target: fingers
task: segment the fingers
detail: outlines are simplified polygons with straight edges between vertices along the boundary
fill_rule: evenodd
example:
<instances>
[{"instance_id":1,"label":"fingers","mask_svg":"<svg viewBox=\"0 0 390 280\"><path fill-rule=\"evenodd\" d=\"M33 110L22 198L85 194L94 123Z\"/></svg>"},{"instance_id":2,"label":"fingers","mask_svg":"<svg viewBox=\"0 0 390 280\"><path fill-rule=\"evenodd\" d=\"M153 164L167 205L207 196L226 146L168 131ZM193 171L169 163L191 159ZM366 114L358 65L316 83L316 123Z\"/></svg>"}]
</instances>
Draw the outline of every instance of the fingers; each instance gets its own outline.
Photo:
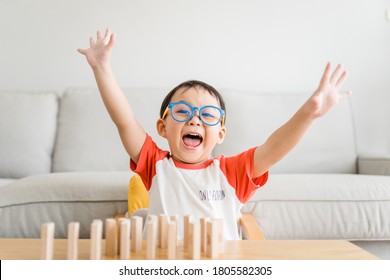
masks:
<instances>
[{"instance_id":1,"label":"fingers","mask_svg":"<svg viewBox=\"0 0 390 280\"><path fill-rule=\"evenodd\" d=\"M331 76L330 81L331 84L335 85L337 81L341 71L342 71L342 67L343 68L341 64L339 64L336 68Z\"/></svg>"},{"instance_id":2,"label":"fingers","mask_svg":"<svg viewBox=\"0 0 390 280\"><path fill-rule=\"evenodd\" d=\"M82 54L85 55L86 53L86 49L84 49L78 48L77 51Z\"/></svg>"},{"instance_id":3,"label":"fingers","mask_svg":"<svg viewBox=\"0 0 390 280\"><path fill-rule=\"evenodd\" d=\"M343 67L340 63L333 72L329 80L329 84L335 87L337 91L339 90L344 82L344 81L348 75L348 72L345 70L343 70ZM352 92L351 91L347 91L340 94L339 95L339 100L341 100L351 96Z\"/></svg>"},{"instance_id":4,"label":"fingers","mask_svg":"<svg viewBox=\"0 0 390 280\"><path fill-rule=\"evenodd\" d=\"M323 88L329 84L335 86L336 88L340 88L348 74L347 70L343 70L343 68L342 64L338 64L338 65L331 75L331 71L332 63L328 62L326 66L325 70L320 83L320 88Z\"/></svg>"},{"instance_id":5,"label":"fingers","mask_svg":"<svg viewBox=\"0 0 390 280\"><path fill-rule=\"evenodd\" d=\"M106 41L110 38L111 34L111 32L110 28L106 28L105 35L103 40Z\"/></svg>"},{"instance_id":6,"label":"fingers","mask_svg":"<svg viewBox=\"0 0 390 280\"><path fill-rule=\"evenodd\" d=\"M90 47L87 49L78 48L77 51L82 54L86 56L90 56L90 53L96 55L103 52L108 51L108 52L112 51L110 50L114 45L116 37L115 33L111 32L110 28L106 28L104 36L100 30L97 31L96 36L96 42L93 36L90 37L89 40Z\"/></svg>"},{"instance_id":7,"label":"fingers","mask_svg":"<svg viewBox=\"0 0 390 280\"><path fill-rule=\"evenodd\" d=\"M329 83L330 75L329 77L331 66L332 68L332 63L330 62L328 62L325 69L322 77L320 83L319 87L322 88L327 87L325 86Z\"/></svg>"},{"instance_id":8,"label":"fingers","mask_svg":"<svg viewBox=\"0 0 390 280\"><path fill-rule=\"evenodd\" d=\"M330 79L330 84L334 85L336 88L340 88L348 74L348 72L344 70L343 71L343 67L340 63L336 68L332 75Z\"/></svg>"},{"instance_id":9,"label":"fingers","mask_svg":"<svg viewBox=\"0 0 390 280\"><path fill-rule=\"evenodd\" d=\"M91 47L93 46L99 42L103 41L104 42L107 44L108 42L112 37L112 36L110 28L107 28L105 32L104 38L101 31L99 29L97 32L96 43L93 37L91 37L89 38L89 42Z\"/></svg>"},{"instance_id":10,"label":"fingers","mask_svg":"<svg viewBox=\"0 0 390 280\"><path fill-rule=\"evenodd\" d=\"M113 32L110 36L109 41L107 45L108 48L112 48L114 46L116 39L116 34L114 33Z\"/></svg>"},{"instance_id":11,"label":"fingers","mask_svg":"<svg viewBox=\"0 0 390 280\"><path fill-rule=\"evenodd\" d=\"M102 34L100 30L98 30L97 33L97 39L98 41L102 39Z\"/></svg>"},{"instance_id":12,"label":"fingers","mask_svg":"<svg viewBox=\"0 0 390 280\"><path fill-rule=\"evenodd\" d=\"M107 28L105 34L104 39L103 39L105 43L106 43L108 48L112 48L115 42L116 36L116 34L115 33L111 33L111 32L110 28Z\"/></svg>"},{"instance_id":13,"label":"fingers","mask_svg":"<svg viewBox=\"0 0 390 280\"><path fill-rule=\"evenodd\" d=\"M348 74L348 72L347 71L343 71L340 77L337 81L335 85L337 87L335 88L340 88Z\"/></svg>"},{"instance_id":14,"label":"fingers","mask_svg":"<svg viewBox=\"0 0 390 280\"><path fill-rule=\"evenodd\" d=\"M94 38L92 37L89 38L90 47L93 47L95 44Z\"/></svg>"}]
</instances>

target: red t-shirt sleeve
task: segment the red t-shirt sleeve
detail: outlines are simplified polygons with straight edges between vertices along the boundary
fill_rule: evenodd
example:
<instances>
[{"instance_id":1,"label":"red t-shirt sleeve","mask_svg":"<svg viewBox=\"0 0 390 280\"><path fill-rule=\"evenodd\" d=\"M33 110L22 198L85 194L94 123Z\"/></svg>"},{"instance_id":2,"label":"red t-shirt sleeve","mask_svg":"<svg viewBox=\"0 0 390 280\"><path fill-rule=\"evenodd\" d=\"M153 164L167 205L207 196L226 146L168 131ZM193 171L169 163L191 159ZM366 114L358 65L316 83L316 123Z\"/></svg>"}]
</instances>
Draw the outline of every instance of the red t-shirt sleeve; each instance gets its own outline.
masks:
<instances>
[{"instance_id":1,"label":"red t-shirt sleeve","mask_svg":"<svg viewBox=\"0 0 390 280\"><path fill-rule=\"evenodd\" d=\"M130 166L131 170L139 174L147 190L149 190L151 186L153 178L156 173L156 162L167 156L169 153L168 151L164 151L159 148L149 135L147 135L145 141L141 150L141 153L137 164L132 160L130 160Z\"/></svg>"},{"instance_id":2,"label":"red t-shirt sleeve","mask_svg":"<svg viewBox=\"0 0 390 280\"><path fill-rule=\"evenodd\" d=\"M229 183L236 191L237 198L243 203L247 202L257 189L264 185L268 179L268 171L262 175L256 178L252 179L252 175L254 162L254 154L255 148L252 148L235 156L223 158L225 157L220 156L221 168L227 178Z\"/></svg>"}]
</instances>

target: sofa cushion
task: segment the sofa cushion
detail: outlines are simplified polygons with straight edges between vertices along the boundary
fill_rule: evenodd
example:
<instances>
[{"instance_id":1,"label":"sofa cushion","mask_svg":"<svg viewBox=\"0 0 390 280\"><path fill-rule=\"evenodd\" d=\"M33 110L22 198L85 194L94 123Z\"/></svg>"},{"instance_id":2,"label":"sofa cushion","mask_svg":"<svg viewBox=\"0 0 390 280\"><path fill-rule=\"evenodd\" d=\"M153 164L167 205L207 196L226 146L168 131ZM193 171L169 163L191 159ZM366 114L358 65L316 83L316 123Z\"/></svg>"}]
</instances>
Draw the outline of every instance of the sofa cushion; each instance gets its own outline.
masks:
<instances>
[{"instance_id":1,"label":"sofa cushion","mask_svg":"<svg viewBox=\"0 0 390 280\"><path fill-rule=\"evenodd\" d=\"M41 224L54 221L56 238L67 238L67 224L74 221L80 222L80 238L89 238L90 225L93 219L101 219L112 218L119 213L125 213L127 209L127 195L128 185L132 172L80 172L43 174L23 178L0 188L0 237L5 238L9 237L16 238L39 238Z\"/></svg>"},{"instance_id":2,"label":"sofa cushion","mask_svg":"<svg viewBox=\"0 0 390 280\"><path fill-rule=\"evenodd\" d=\"M351 110L348 100L344 100L325 116L317 120L309 130L300 143L283 159L272 168L272 173L357 173L357 155L354 128ZM227 117L226 122L227 132L224 142L215 148L216 154L222 153L228 155L236 154L254 146L262 145L270 135L278 128L289 120L292 116L303 104L310 95L305 93L299 94L268 94L252 92L225 91L221 90L227 107Z\"/></svg>"},{"instance_id":3,"label":"sofa cushion","mask_svg":"<svg viewBox=\"0 0 390 280\"><path fill-rule=\"evenodd\" d=\"M244 207L242 212L251 212L261 226L267 239L326 239L369 240L390 240L390 189L390 176L378 176L347 174L290 174L275 174L270 176L266 185L259 189Z\"/></svg>"},{"instance_id":4,"label":"sofa cushion","mask_svg":"<svg viewBox=\"0 0 390 280\"><path fill-rule=\"evenodd\" d=\"M16 180L18 179L10 179L4 178L0 178L0 187L7 185L15 181Z\"/></svg>"},{"instance_id":5,"label":"sofa cushion","mask_svg":"<svg viewBox=\"0 0 390 280\"><path fill-rule=\"evenodd\" d=\"M53 172L76 171L99 171L122 170L129 170L129 158L122 144L117 130L104 106L99 93L97 89L68 89L64 94L61 100L58 124L58 135L53 158ZM165 92L154 90L138 90L134 89L125 91L139 120L146 130L161 147L166 147L165 140L158 136L156 130L156 122L159 116L159 105L165 95Z\"/></svg>"},{"instance_id":6,"label":"sofa cushion","mask_svg":"<svg viewBox=\"0 0 390 280\"><path fill-rule=\"evenodd\" d=\"M55 139L58 107L58 96L53 92L35 92L13 91L0 91L0 178L19 178L35 174L43 173L47 173L51 171L51 165L52 151Z\"/></svg>"}]
</instances>

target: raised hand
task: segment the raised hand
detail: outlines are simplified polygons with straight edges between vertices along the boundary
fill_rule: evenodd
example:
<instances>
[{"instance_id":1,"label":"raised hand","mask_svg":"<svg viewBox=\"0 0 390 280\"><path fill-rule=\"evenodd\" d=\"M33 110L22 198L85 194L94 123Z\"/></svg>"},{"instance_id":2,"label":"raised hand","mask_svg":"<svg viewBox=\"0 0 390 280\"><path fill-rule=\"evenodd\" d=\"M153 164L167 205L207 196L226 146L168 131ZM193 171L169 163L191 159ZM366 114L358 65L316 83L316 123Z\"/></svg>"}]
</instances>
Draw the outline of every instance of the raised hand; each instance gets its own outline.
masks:
<instances>
[{"instance_id":1,"label":"raised hand","mask_svg":"<svg viewBox=\"0 0 390 280\"><path fill-rule=\"evenodd\" d=\"M101 31L97 31L97 37L95 42L94 37L90 37L89 42L90 40L90 46L88 49L84 49L78 48L78 52L86 56L88 62L90 66L94 69L103 66L108 63L111 56L112 50L115 43L116 36L114 32L113 34L109 28L107 28L104 37Z\"/></svg>"},{"instance_id":2,"label":"raised hand","mask_svg":"<svg viewBox=\"0 0 390 280\"><path fill-rule=\"evenodd\" d=\"M313 94L308 100L305 105L306 108L315 119L324 115L343 99L351 95L350 91L340 94L339 92L342 85L348 73L343 68L341 64L338 65L335 70L331 73L332 64L329 62L326 66L325 70L319 85L315 92Z\"/></svg>"}]
</instances>

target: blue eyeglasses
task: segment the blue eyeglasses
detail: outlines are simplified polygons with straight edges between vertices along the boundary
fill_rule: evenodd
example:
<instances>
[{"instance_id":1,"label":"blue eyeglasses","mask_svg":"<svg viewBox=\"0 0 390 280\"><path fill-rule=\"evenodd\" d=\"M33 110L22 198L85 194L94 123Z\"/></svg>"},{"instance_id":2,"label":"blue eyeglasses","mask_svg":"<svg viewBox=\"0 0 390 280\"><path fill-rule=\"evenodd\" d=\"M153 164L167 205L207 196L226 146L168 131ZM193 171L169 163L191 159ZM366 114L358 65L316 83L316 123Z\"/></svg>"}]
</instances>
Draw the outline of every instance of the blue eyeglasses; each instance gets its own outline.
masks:
<instances>
[{"instance_id":1,"label":"blue eyeglasses","mask_svg":"<svg viewBox=\"0 0 390 280\"><path fill-rule=\"evenodd\" d=\"M162 119L164 119L169 110L173 119L178 122L186 122L193 118L195 110L198 110L199 114L199 118L205 125L210 126L216 126L220 121L222 126L224 123L224 119L225 113L222 109L215 106L209 105L204 106L199 108L192 105L186 102L183 101L179 102L173 102L169 104L163 114Z\"/></svg>"}]
</instances>

